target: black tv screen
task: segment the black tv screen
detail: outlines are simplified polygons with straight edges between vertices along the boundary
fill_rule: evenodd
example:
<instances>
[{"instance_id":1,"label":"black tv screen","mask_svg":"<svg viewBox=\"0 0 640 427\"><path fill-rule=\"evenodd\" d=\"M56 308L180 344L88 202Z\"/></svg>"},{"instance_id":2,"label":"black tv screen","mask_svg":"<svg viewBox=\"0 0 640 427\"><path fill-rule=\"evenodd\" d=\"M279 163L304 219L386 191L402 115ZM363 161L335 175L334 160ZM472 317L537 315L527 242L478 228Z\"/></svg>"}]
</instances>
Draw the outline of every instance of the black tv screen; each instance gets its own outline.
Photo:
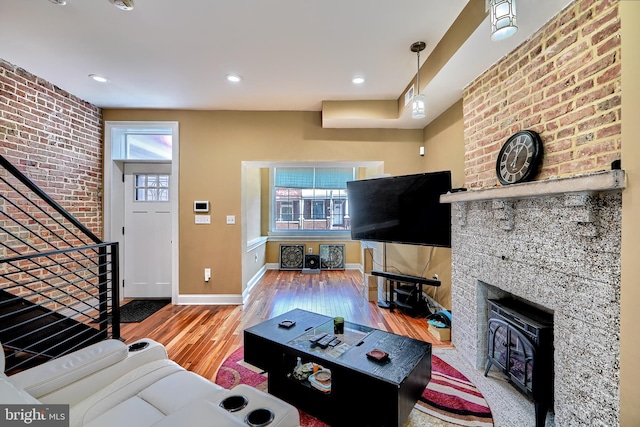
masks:
<instances>
[{"instance_id":1,"label":"black tv screen","mask_svg":"<svg viewBox=\"0 0 640 427\"><path fill-rule=\"evenodd\" d=\"M451 171L446 171L352 181L347 182L347 193L351 226L351 237L355 240L373 241L445 247L451 247L451 204L439 202L440 196L451 190Z\"/></svg>"}]
</instances>

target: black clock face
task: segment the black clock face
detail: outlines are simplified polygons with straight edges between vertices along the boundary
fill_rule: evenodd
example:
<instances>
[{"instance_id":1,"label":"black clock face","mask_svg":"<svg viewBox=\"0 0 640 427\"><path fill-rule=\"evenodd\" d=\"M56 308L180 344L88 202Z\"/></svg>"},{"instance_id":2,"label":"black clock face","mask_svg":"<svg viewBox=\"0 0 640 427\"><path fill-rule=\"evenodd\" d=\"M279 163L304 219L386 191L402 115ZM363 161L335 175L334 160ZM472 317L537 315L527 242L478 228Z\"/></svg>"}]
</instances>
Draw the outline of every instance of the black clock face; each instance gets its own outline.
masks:
<instances>
[{"instance_id":1,"label":"black clock face","mask_svg":"<svg viewBox=\"0 0 640 427\"><path fill-rule=\"evenodd\" d=\"M496 164L496 171L498 179L501 183L505 185L528 181L534 177L538 169L542 155L542 144L541 139L535 131L519 131L513 135L508 139L500 150Z\"/></svg>"}]
</instances>

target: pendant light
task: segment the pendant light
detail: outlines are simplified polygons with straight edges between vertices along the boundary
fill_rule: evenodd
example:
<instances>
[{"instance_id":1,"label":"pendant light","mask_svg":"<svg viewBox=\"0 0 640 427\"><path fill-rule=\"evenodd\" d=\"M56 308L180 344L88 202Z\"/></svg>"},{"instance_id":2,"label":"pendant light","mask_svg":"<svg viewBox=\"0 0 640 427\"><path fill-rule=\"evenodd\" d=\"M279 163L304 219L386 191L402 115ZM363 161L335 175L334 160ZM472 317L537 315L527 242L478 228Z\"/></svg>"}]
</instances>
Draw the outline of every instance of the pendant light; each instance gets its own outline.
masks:
<instances>
[{"instance_id":1,"label":"pendant light","mask_svg":"<svg viewBox=\"0 0 640 427\"><path fill-rule=\"evenodd\" d=\"M412 102L412 119L421 119L425 117L425 95L420 94L420 52L425 49L427 43L420 41L412 44L410 48L412 52L417 52L417 64L416 87Z\"/></svg>"},{"instance_id":2,"label":"pendant light","mask_svg":"<svg viewBox=\"0 0 640 427\"><path fill-rule=\"evenodd\" d=\"M134 6L134 4L133 0L109 0L110 2L111 3L119 9L126 11L128 11L133 10Z\"/></svg>"},{"instance_id":3,"label":"pendant light","mask_svg":"<svg viewBox=\"0 0 640 427\"><path fill-rule=\"evenodd\" d=\"M493 41L497 41L505 39L515 34L517 30L516 5L516 0L490 0L491 34L491 38Z\"/></svg>"}]
</instances>

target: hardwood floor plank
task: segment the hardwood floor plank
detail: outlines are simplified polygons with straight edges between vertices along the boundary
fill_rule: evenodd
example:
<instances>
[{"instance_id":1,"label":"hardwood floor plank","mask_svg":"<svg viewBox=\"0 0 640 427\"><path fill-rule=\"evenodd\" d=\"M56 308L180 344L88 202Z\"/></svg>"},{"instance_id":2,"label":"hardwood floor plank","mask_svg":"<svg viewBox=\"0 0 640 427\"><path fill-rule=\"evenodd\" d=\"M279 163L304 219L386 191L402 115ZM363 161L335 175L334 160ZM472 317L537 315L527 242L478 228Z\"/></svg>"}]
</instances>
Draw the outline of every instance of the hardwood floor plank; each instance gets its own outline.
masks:
<instances>
[{"instance_id":1,"label":"hardwood floor plank","mask_svg":"<svg viewBox=\"0 0 640 427\"><path fill-rule=\"evenodd\" d=\"M243 329L296 308L300 308L333 317L342 316L346 320L429 342L435 347L450 347L450 342L440 342L428 332L426 319L422 317L412 317L399 310L390 311L380 307L374 302L368 302L363 296L362 273L356 270L322 271L318 274L304 274L298 271L268 270L250 291L244 306L220 306L198 305L179 306L167 305L142 322L121 324L121 334L127 344L146 337L153 339L165 345L170 358L187 369L213 380L219 368L229 354L243 344Z\"/></svg>"}]
</instances>

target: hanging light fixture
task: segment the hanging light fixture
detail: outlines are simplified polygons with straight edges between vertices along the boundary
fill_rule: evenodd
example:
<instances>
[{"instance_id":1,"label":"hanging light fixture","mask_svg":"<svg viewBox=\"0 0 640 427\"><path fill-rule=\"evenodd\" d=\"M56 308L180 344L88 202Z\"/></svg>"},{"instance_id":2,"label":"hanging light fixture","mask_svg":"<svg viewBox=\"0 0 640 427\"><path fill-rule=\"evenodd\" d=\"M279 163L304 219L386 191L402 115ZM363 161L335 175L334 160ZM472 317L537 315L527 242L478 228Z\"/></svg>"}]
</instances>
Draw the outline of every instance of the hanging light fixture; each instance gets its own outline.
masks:
<instances>
[{"instance_id":1,"label":"hanging light fixture","mask_svg":"<svg viewBox=\"0 0 640 427\"><path fill-rule=\"evenodd\" d=\"M505 39L516 33L517 29L516 6L516 0L490 0L491 34L491 40L496 41Z\"/></svg>"},{"instance_id":2,"label":"hanging light fixture","mask_svg":"<svg viewBox=\"0 0 640 427\"><path fill-rule=\"evenodd\" d=\"M133 0L109 0L110 2L111 3L119 9L127 11L133 10L134 6L134 4Z\"/></svg>"},{"instance_id":3,"label":"hanging light fixture","mask_svg":"<svg viewBox=\"0 0 640 427\"><path fill-rule=\"evenodd\" d=\"M420 94L420 52L425 49L427 43L420 41L412 44L410 48L412 52L417 52L417 65L416 86L412 102L412 119L421 119L425 117L425 95Z\"/></svg>"}]
</instances>

